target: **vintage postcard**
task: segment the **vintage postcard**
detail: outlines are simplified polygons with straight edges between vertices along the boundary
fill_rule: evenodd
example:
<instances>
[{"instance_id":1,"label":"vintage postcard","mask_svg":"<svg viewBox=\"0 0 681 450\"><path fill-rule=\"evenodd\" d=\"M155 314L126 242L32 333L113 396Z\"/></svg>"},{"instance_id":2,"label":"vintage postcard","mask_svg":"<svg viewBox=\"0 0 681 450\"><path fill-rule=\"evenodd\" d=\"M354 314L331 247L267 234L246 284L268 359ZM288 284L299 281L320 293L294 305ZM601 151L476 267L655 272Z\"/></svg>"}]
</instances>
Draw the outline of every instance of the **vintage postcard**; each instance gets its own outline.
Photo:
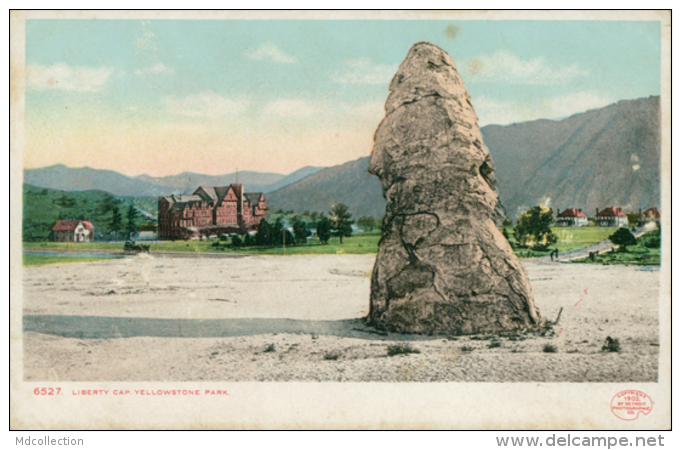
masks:
<instances>
[{"instance_id":1,"label":"vintage postcard","mask_svg":"<svg viewBox=\"0 0 681 450\"><path fill-rule=\"evenodd\" d=\"M36 12L11 11L11 303L11 429L463 429L668 430L671 426L671 13L662 11L556 12Z\"/></svg>"}]
</instances>

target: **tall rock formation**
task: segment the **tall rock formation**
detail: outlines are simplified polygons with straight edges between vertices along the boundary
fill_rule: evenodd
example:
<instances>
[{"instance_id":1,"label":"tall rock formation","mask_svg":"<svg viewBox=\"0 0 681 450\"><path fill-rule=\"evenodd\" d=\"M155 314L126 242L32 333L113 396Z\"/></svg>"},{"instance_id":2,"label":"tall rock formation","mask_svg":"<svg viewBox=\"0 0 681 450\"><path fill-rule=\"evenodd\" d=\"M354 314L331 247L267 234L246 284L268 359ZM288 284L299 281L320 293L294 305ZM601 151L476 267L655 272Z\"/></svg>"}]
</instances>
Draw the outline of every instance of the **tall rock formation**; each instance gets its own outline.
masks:
<instances>
[{"instance_id":1,"label":"tall rock formation","mask_svg":"<svg viewBox=\"0 0 681 450\"><path fill-rule=\"evenodd\" d=\"M376 131L369 171L379 177L387 203L382 235L372 276L369 324L392 331L434 334L468 334L532 326L541 320L534 302L527 274L496 226L502 216L495 186L493 161L483 143L470 97L451 57L437 46L422 42L412 46L391 82L385 107L386 115Z\"/></svg>"}]
</instances>

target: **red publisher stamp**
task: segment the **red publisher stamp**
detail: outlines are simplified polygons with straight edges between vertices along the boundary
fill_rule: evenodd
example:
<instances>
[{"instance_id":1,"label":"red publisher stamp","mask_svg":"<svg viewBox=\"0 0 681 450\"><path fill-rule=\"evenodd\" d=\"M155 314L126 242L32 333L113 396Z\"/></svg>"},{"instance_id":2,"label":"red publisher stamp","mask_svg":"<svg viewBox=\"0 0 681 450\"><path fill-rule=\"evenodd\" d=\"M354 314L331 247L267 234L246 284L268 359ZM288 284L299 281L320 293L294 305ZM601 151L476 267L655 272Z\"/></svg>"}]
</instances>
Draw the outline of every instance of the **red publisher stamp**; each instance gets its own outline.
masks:
<instances>
[{"instance_id":1,"label":"red publisher stamp","mask_svg":"<svg viewBox=\"0 0 681 450\"><path fill-rule=\"evenodd\" d=\"M610 407L612 412L620 419L631 421L637 419L642 412L645 415L649 414L652 410L653 404L652 400L648 395L643 392L635 390L624 390L616 394L611 401Z\"/></svg>"}]
</instances>

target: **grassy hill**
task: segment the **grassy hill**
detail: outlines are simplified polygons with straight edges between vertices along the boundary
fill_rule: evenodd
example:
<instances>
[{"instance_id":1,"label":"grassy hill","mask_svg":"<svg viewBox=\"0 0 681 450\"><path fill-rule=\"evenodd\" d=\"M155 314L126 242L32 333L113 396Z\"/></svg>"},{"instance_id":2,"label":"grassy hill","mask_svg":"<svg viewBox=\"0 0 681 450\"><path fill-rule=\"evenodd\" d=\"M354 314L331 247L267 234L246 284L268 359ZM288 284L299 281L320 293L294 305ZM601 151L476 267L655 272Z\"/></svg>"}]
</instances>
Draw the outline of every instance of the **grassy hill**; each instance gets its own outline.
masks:
<instances>
[{"instance_id":1,"label":"grassy hill","mask_svg":"<svg viewBox=\"0 0 681 450\"><path fill-rule=\"evenodd\" d=\"M88 220L95 226L97 233L105 233L110 232L111 212L104 212L104 205L109 202L118 206L125 224L125 214L131 204L154 215L157 215L157 198L116 197L102 191L75 191L69 192L23 185L23 241L41 241L48 240L50 232L57 220L68 219ZM142 224L146 223L145 219L139 218L137 223Z\"/></svg>"}]
</instances>

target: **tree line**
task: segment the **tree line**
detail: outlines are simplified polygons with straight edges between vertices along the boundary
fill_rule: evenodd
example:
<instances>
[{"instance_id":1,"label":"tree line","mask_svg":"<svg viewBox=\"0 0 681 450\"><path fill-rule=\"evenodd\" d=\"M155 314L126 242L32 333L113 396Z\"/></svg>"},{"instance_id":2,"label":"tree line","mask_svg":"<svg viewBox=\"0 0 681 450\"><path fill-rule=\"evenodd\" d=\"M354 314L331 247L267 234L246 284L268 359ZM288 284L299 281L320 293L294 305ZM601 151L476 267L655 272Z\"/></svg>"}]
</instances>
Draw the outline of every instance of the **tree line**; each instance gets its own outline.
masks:
<instances>
[{"instance_id":1,"label":"tree line","mask_svg":"<svg viewBox=\"0 0 681 450\"><path fill-rule=\"evenodd\" d=\"M352 224L355 223L346 205L341 203L333 206L327 215L315 212L311 213L307 211L301 216L295 215L290 222L282 216L277 217L274 223L262 218L256 231L255 236L247 233L240 236L232 236L231 243L233 247L243 247L247 246L270 247L304 245L312 234L311 229L315 228L318 239L322 245L327 245L333 235L338 236L342 245L344 237L352 236ZM362 218L357 220L358 225L360 221L366 226L369 221ZM279 210L274 214L287 214L286 212ZM219 241L213 244L216 248L221 245ZM223 236L220 240L225 241L227 236ZM372 221L371 226L375 226Z\"/></svg>"}]
</instances>

